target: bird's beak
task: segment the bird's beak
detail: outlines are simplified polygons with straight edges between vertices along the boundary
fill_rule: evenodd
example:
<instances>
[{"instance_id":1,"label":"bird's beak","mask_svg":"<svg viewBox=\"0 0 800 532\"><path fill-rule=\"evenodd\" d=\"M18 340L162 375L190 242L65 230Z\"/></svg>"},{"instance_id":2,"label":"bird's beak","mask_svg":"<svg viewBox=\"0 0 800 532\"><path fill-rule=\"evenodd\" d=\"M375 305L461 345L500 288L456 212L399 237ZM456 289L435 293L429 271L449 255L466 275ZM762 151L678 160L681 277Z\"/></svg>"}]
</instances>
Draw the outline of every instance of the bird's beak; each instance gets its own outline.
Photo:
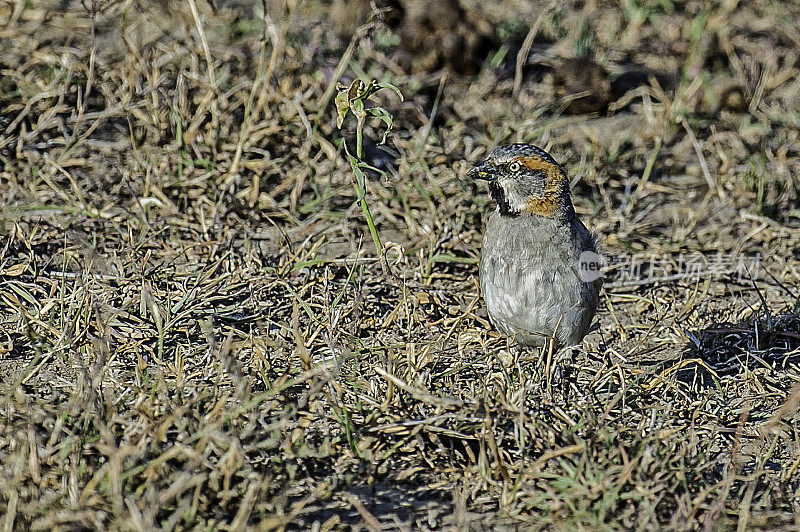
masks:
<instances>
[{"instance_id":1,"label":"bird's beak","mask_svg":"<svg viewBox=\"0 0 800 532\"><path fill-rule=\"evenodd\" d=\"M475 165L467 174L468 178L490 181L496 180L496 175L494 171L493 166L489 160L487 159Z\"/></svg>"}]
</instances>

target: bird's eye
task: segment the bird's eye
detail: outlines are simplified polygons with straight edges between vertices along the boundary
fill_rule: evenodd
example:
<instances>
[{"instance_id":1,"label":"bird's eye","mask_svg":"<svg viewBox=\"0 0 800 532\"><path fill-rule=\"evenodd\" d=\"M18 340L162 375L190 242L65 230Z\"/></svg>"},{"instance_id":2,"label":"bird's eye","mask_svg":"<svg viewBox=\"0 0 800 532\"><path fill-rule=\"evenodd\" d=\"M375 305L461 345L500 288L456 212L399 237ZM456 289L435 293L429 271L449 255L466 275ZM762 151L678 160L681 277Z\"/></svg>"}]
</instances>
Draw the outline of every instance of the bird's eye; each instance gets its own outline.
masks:
<instances>
[{"instance_id":1,"label":"bird's eye","mask_svg":"<svg viewBox=\"0 0 800 532\"><path fill-rule=\"evenodd\" d=\"M515 173L520 171L522 165L518 162L511 162L508 167L510 171Z\"/></svg>"}]
</instances>

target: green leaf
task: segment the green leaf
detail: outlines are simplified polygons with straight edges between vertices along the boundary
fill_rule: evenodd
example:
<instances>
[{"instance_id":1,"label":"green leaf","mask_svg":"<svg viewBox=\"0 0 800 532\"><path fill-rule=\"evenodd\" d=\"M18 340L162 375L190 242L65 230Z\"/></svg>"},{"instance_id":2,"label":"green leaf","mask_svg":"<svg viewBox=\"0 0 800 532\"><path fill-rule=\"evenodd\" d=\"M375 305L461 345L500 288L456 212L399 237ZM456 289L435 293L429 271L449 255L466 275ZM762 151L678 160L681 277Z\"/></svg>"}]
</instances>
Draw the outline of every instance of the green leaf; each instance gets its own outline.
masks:
<instances>
[{"instance_id":1,"label":"green leaf","mask_svg":"<svg viewBox=\"0 0 800 532\"><path fill-rule=\"evenodd\" d=\"M348 154L348 159L350 163L352 169L355 176L358 187L357 191L358 195L357 201L361 201L365 197L366 189L366 176L360 167L359 161L353 156Z\"/></svg>"},{"instance_id":2,"label":"green leaf","mask_svg":"<svg viewBox=\"0 0 800 532\"><path fill-rule=\"evenodd\" d=\"M347 89L348 97L349 101L352 101L362 97L365 90L364 87L364 82L360 79L354 79L350 85Z\"/></svg>"},{"instance_id":3,"label":"green leaf","mask_svg":"<svg viewBox=\"0 0 800 532\"><path fill-rule=\"evenodd\" d=\"M356 99L350 101L350 108L354 114L358 117L359 116L364 116L364 103L362 99Z\"/></svg>"},{"instance_id":4,"label":"green leaf","mask_svg":"<svg viewBox=\"0 0 800 532\"><path fill-rule=\"evenodd\" d=\"M359 163L359 168L366 169L370 170L377 173L381 175L385 175L387 173L386 172L368 164L362 161L360 162Z\"/></svg>"},{"instance_id":5,"label":"green leaf","mask_svg":"<svg viewBox=\"0 0 800 532\"><path fill-rule=\"evenodd\" d=\"M347 89L340 89L334 100L337 111L337 128L341 129L341 128L350 108L350 101L349 101Z\"/></svg>"},{"instance_id":6,"label":"green leaf","mask_svg":"<svg viewBox=\"0 0 800 532\"><path fill-rule=\"evenodd\" d=\"M387 128L384 133L380 144L384 144L386 141L388 135L392 128L393 122L392 116L388 111L381 107L374 107L366 110L367 114L378 118L386 124Z\"/></svg>"},{"instance_id":7,"label":"green leaf","mask_svg":"<svg viewBox=\"0 0 800 532\"><path fill-rule=\"evenodd\" d=\"M388 82L378 82L380 83L375 83L378 88L378 90L383 89L389 89L396 93L399 97L401 101L404 101L403 95L399 88L392 84Z\"/></svg>"}]
</instances>

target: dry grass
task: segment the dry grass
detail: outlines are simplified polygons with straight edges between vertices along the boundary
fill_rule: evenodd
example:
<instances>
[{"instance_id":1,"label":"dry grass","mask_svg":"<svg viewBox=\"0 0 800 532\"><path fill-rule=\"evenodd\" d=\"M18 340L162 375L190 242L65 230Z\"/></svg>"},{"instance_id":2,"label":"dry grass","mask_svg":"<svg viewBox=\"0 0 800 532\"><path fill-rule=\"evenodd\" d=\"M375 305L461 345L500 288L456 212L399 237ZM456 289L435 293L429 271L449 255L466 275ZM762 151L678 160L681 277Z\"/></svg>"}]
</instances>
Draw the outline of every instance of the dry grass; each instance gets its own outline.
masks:
<instances>
[{"instance_id":1,"label":"dry grass","mask_svg":"<svg viewBox=\"0 0 800 532\"><path fill-rule=\"evenodd\" d=\"M310 1L261 21L236 3L119 1L63 2L0 0L0 375L0 522L5 529L427 528L446 527L791 529L800 525L800 354L800 158L800 48L797 5L777 2L575 2L542 19L523 2L468 2L483 7L504 40L477 77L408 75L394 62L390 39L382 30L367 32L347 51L318 4ZM494 145L523 140L545 146L572 172L576 206L611 258L638 252L650 269L658 257L727 254L764 257L755 283L729 275L608 280L598 326L581 348L547 357L509 347L487 322L476 284L481 222L490 205L484 189L463 179L467 167ZM378 122L367 127L366 161L388 172L370 181L367 197L392 270L384 275L367 232L338 139L354 131L337 131L331 98L340 72L393 82L405 93L404 103L387 93L380 103L395 116L388 152L374 146L382 131ZM589 50L622 86L608 114L568 116L551 87L550 62ZM515 97L515 58L529 57ZM537 37L518 53L529 28L537 23ZM626 94L623 80L639 79Z\"/></svg>"}]
</instances>

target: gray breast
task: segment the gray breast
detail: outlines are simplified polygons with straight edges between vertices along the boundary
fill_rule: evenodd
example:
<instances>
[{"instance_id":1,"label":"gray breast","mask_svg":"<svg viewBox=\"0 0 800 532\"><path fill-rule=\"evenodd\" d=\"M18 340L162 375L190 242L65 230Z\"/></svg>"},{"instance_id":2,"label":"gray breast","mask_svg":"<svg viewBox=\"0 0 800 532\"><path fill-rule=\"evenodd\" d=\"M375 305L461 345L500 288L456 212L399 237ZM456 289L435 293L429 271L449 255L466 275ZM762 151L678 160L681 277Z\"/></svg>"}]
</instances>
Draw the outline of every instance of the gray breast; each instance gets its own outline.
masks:
<instances>
[{"instance_id":1,"label":"gray breast","mask_svg":"<svg viewBox=\"0 0 800 532\"><path fill-rule=\"evenodd\" d=\"M554 337L558 346L578 344L588 330L597 305L599 284L582 282L578 275L577 262L581 252L595 249L592 237L577 219L572 225L565 225L556 221L539 217L502 217L494 212L488 221L484 239L480 271L481 290L491 320L498 329L525 345L541 345L547 336Z\"/></svg>"}]
</instances>

